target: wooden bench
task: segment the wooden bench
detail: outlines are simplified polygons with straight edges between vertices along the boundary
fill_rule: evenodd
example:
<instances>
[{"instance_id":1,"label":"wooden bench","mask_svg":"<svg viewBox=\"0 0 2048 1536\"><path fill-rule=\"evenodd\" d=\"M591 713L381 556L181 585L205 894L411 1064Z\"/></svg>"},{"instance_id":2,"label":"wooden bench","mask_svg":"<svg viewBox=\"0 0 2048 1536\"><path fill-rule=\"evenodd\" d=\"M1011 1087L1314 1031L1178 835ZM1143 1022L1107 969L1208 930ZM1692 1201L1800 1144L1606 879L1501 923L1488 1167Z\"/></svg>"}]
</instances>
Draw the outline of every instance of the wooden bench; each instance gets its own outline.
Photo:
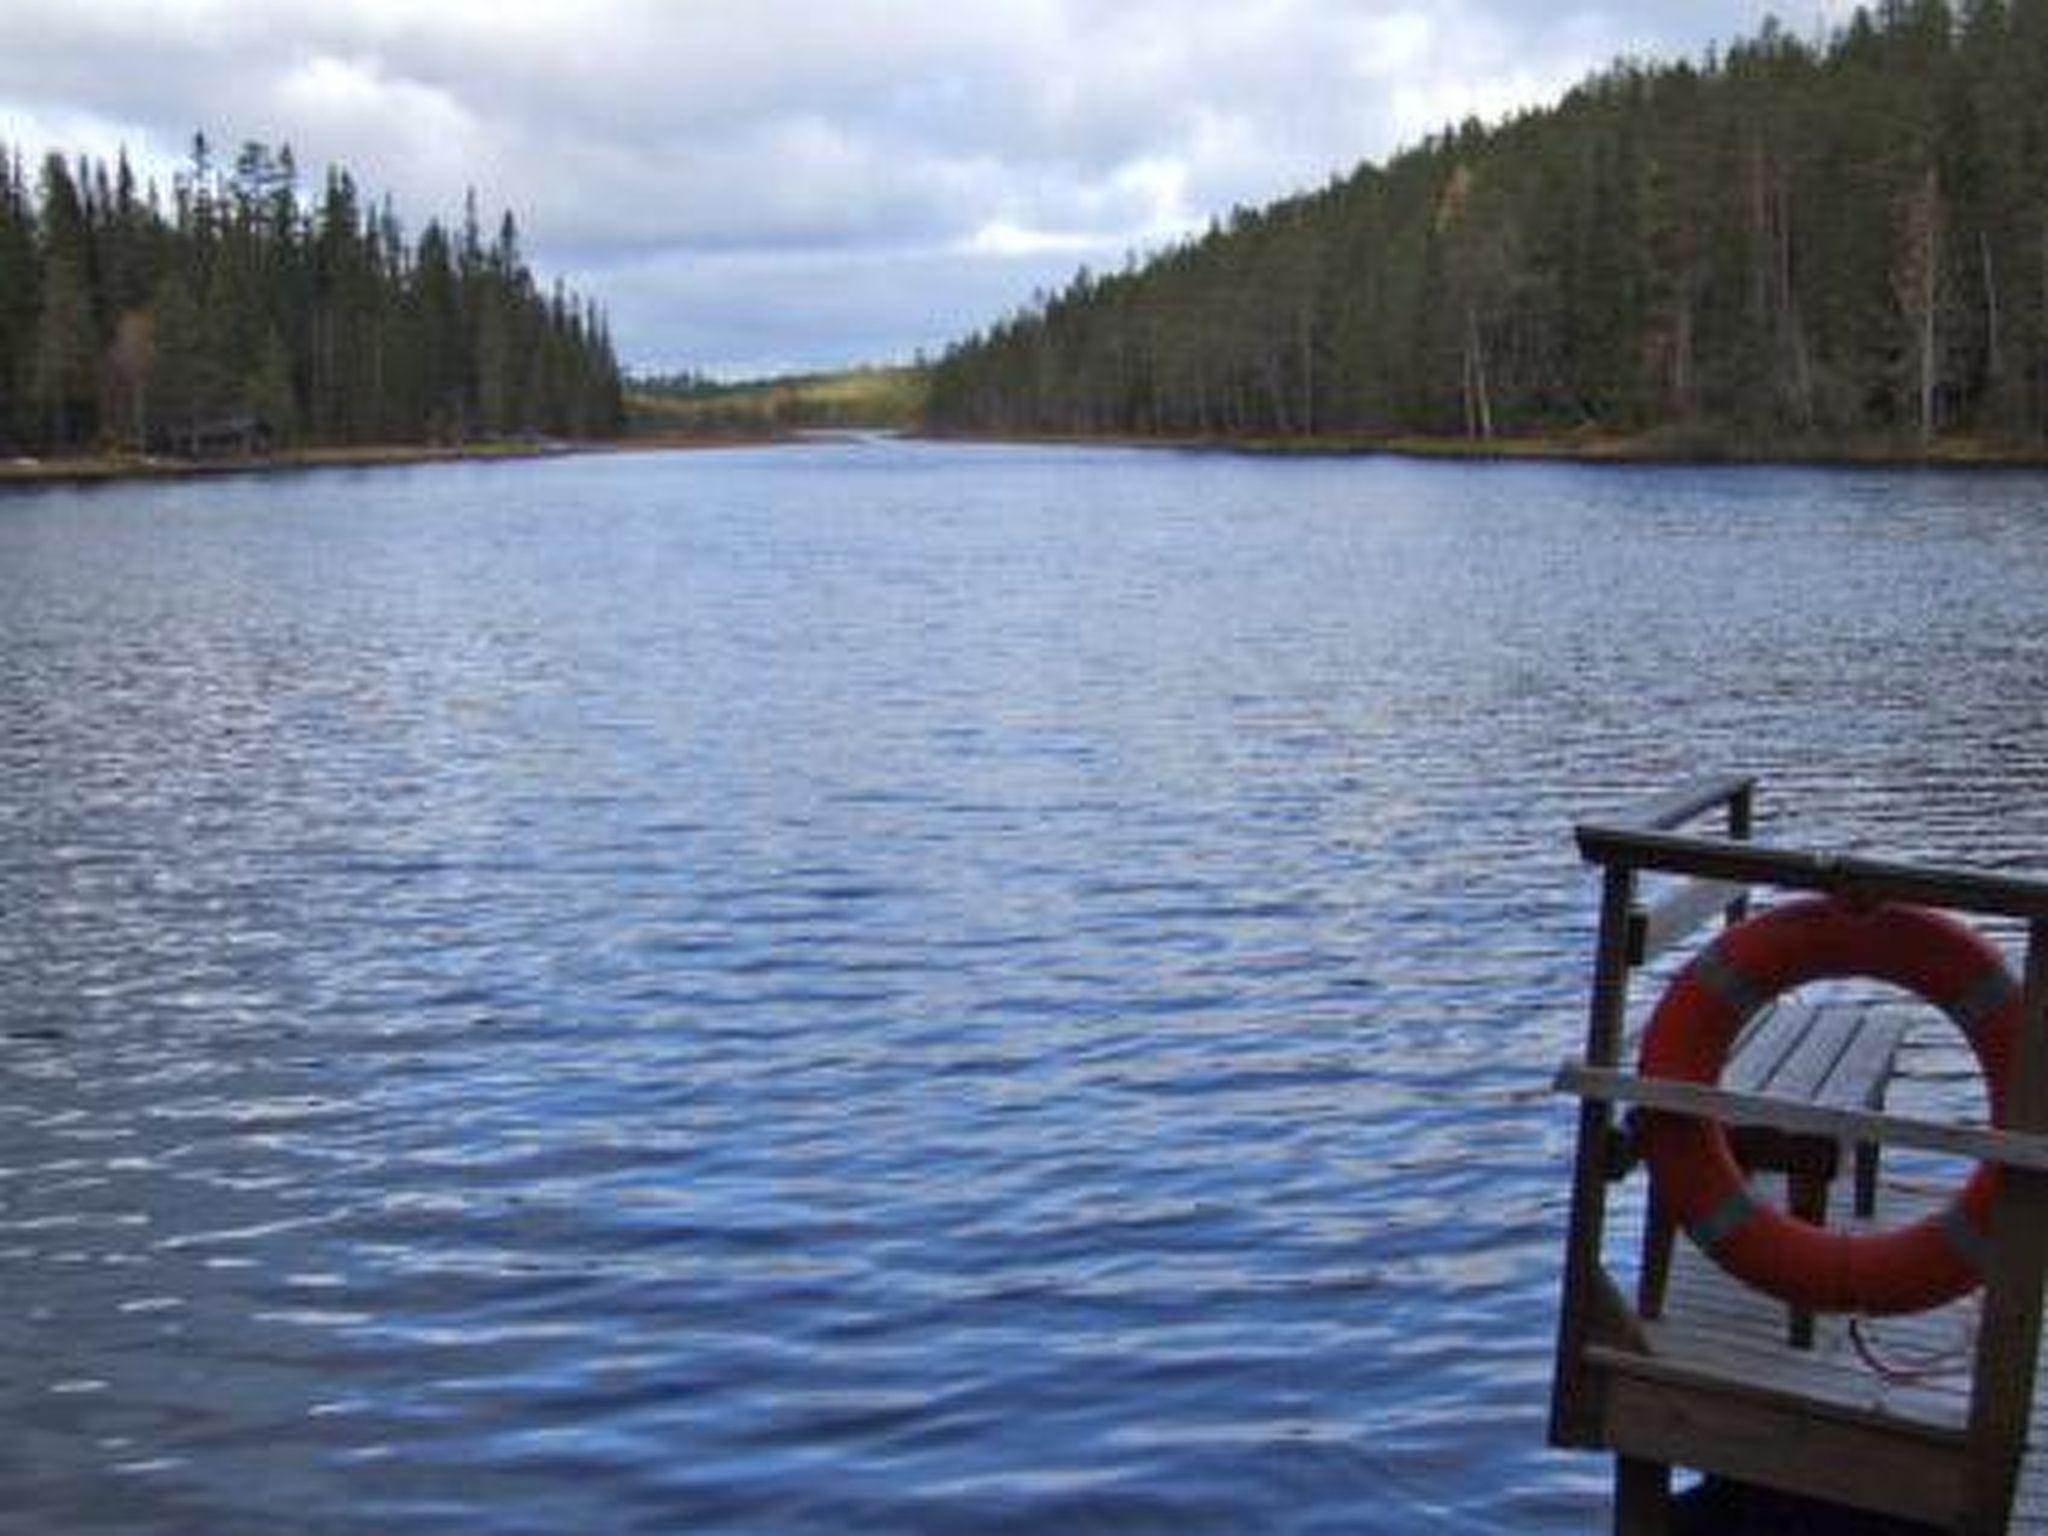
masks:
<instances>
[{"instance_id":1,"label":"wooden bench","mask_svg":"<svg viewBox=\"0 0 2048 1536\"><path fill-rule=\"evenodd\" d=\"M1852 1110L1880 1110L1912 1012L1868 997L1815 1002L1794 996L1781 999L1750 1021L1731 1050L1719 1084L1729 1091L1797 1103ZM1636 970L1717 920L1738 921L1747 912L1748 885L1708 879L1684 881L1655 901L1634 900L1627 915L1623 946L1627 969ZM1840 1172L1840 1140L1753 1125L1731 1128L1729 1141L1742 1168L1785 1176L1790 1213L1816 1225L1825 1225L1831 1183ZM1644 1317L1659 1316L1668 1279L1675 1227L1652 1186L1637 1306ZM1867 1218L1874 1208L1879 1153L1876 1142L1856 1142L1854 1211ZM1797 1347L1811 1346L1813 1323L1810 1312L1789 1309L1788 1338ZM1622 1177L1637 1161L1632 1113L1614 1176ZM1731 834L1747 837L1750 812L1746 794L1731 816Z\"/></svg>"},{"instance_id":2,"label":"wooden bench","mask_svg":"<svg viewBox=\"0 0 2048 1536\"><path fill-rule=\"evenodd\" d=\"M1719 1084L1730 1091L1848 1110L1882 1110L1900 1044L1913 1021L1912 1009L1871 997L1809 1001L1790 996L1750 1021L1732 1050ZM1737 1160L1744 1169L1784 1174L1790 1213L1815 1225L1825 1225L1832 1182L1840 1173L1842 1141L1828 1136L1791 1133L1768 1125L1733 1127L1729 1137ZM1661 1316L1676 1229L1653 1184L1649 1197L1637 1310L1647 1319ZM1855 1144L1853 1206L1856 1215L1868 1218L1875 1210L1879 1149L1874 1141ZM1790 1307L1787 1338L1796 1348L1812 1346L1813 1314Z\"/></svg>"}]
</instances>

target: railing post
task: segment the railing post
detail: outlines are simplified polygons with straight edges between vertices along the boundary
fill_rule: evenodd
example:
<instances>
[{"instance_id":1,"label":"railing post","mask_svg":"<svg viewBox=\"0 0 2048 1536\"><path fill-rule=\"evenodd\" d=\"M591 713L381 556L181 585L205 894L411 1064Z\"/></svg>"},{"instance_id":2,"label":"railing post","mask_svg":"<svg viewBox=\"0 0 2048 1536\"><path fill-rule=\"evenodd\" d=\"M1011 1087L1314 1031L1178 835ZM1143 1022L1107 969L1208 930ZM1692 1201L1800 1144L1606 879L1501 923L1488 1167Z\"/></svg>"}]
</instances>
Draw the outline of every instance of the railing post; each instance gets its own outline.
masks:
<instances>
[{"instance_id":1,"label":"railing post","mask_svg":"<svg viewBox=\"0 0 2048 1536\"><path fill-rule=\"evenodd\" d=\"M1601 1268L1610 1140L1613 1128L1613 1108L1603 1101L1583 1099L1580 1104L1557 1351L1558 1373L1552 1404L1550 1438L1559 1446L1593 1446L1601 1444L1601 1404L1594 1398L1592 1380L1581 1364L1586 1345L1594 1338L1597 1317L1610 1305L1612 1288ZM1617 862L1605 867L1586 1044L1587 1064L1610 1069L1618 1064L1627 1004L1629 921L1637 883L1634 868Z\"/></svg>"},{"instance_id":2,"label":"railing post","mask_svg":"<svg viewBox=\"0 0 2048 1536\"><path fill-rule=\"evenodd\" d=\"M1753 832L1755 786L1753 781L1745 780L1738 783L1729 796L1727 808L1728 834L1733 841L1749 841Z\"/></svg>"},{"instance_id":3,"label":"railing post","mask_svg":"<svg viewBox=\"0 0 2048 1536\"><path fill-rule=\"evenodd\" d=\"M1753 840L1755 780L1745 779L1740 781L1730 796L1727 807L1727 825L1729 840L1737 842L1747 842ZM1731 925L1741 922L1747 915L1749 904L1748 895L1746 891L1730 903L1726 911L1726 921Z\"/></svg>"},{"instance_id":4,"label":"railing post","mask_svg":"<svg viewBox=\"0 0 2048 1536\"><path fill-rule=\"evenodd\" d=\"M2006 1531L2031 1417L2042 1319L2042 1281L2048 1258L2048 1174L2006 1165L2000 1171L1977 1346L1968 1432L1972 1467L1972 1507L1968 1531L1986 1536ZM2004 1098L2004 1125L2011 1130L2037 1134L2048 1131L2048 918L2029 923L2021 1021Z\"/></svg>"}]
</instances>

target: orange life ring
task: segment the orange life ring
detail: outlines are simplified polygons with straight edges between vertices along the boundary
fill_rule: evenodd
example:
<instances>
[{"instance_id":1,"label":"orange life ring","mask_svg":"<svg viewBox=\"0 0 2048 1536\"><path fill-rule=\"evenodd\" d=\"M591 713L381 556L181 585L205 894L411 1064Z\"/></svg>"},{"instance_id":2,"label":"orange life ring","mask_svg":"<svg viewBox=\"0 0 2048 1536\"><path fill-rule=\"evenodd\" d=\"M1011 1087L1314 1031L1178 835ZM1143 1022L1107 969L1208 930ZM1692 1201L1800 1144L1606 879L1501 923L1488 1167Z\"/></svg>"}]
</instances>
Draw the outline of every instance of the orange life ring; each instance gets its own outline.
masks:
<instances>
[{"instance_id":1,"label":"orange life ring","mask_svg":"<svg viewBox=\"0 0 2048 1536\"><path fill-rule=\"evenodd\" d=\"M1725 930L1682 969L1660 1001L1645 1032L1638 1067L1644 1076L1713 1084L1744 1024L1774 998L1808 981L1861 976L1899 985L1941 1009L1966 1034L1985 1077L1991 1120L2002 1124L2004 1088L2019 1023L2020 993L1996 948L1962 923L1931 910L1901 905L1858 907L1838 898L1804 898L1776 906ZM1904 1228L1858 1236L1802 1222L1752 1194L1720 1123L1662 1112L1642 1116L1644 1151L1658 1195L1699 1246L1727 1271L1757 1288L1807 1310L1888 1314L1926 1310L1967 1294L1981 1283L1997 1177L1995 1166L1982 1163L1942 1211Z\"/></svg>"}]
</instances>

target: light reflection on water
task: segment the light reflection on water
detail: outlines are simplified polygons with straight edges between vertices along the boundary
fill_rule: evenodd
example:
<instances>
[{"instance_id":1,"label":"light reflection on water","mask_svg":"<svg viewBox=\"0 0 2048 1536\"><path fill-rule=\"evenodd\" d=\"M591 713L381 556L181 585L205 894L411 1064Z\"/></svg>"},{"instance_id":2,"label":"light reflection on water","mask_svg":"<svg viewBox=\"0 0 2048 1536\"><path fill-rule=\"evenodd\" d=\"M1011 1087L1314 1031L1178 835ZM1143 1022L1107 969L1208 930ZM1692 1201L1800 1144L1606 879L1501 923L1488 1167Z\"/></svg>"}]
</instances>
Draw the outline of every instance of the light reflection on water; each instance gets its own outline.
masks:
<instances>
[{"instance_id":1,"label":"light reflection on water","mask_svg":"<svg viewBox=\"0 0 2048 1536\"><path fill-rule=\"evenodd\" d=\"M1605 1468L1542 1449L1569 1111L1541 1090L1579 1031L1591 894L1566 828L1701 767L1759 770L1789 838L2043 869L2047 522L2034 476L1419 465L894 444L21 494L0 502L0 1386L0 1527L126 1530L766 1530L1583 1531L1598 1522Z\"/></svg>"}]
</instances>

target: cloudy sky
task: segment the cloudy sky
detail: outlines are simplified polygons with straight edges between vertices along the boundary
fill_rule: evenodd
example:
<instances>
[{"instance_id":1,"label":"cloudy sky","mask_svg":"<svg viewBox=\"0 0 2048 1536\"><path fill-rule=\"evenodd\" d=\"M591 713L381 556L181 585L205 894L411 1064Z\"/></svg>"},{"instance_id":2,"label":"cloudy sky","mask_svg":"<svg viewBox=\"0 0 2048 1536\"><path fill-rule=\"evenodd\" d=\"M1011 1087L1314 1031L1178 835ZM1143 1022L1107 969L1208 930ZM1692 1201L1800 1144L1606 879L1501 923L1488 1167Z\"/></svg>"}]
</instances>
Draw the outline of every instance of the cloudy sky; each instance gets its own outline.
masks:
<instances>
[{"instance_id":1,"label":"cloudy sky","mask_svg":"<svg viewBox=\"0 0 2048 1536\"><path fill-rule=\"evenodd\" d=\"M0 0L0 140L34 157L49 146L131 157L165 177L199 128L228 152L247 139L292 145L304 172L345 163L368 190L391 195L410 227L459 209L465 189L518 214L532 263L603 301L629 366L742 374L905 358L978 327L1088 264L1104 267L1199 228L1211 214L1307 188L1457 120L1544 102L1616 56L1671 58L1753 31L1772 8L1793 31L1814 36L1845 13L1840 0L1612 0L957 0Z\"/></svg>"}]
</instances>

